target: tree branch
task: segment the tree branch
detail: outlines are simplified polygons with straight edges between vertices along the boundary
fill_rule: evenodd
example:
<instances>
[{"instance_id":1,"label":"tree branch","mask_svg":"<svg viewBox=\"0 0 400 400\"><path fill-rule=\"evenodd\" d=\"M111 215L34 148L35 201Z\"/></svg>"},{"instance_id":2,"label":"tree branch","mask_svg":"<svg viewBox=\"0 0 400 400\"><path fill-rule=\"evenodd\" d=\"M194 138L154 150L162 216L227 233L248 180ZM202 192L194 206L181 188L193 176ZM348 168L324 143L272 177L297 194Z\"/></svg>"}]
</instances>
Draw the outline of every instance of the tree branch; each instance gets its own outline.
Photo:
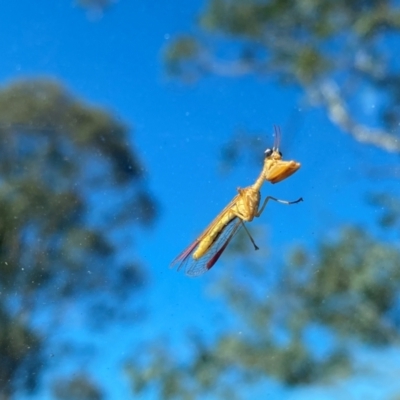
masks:
<instances>
[{"instance_id":1,"label":"tree branch","mask_svg":"<svg viewBox=\"0 0 400 400\"><path fill-rule=\"evenodd\" d=\"M362 143L370 144L389 152L400 154L400 142L398 138L388 133L382 129L376 129L367 127L358 123L352 119L346 107L345 100L341 97L339 88L335 81L330 80L324 82L315 89L317 95L322 101L327 109L328 115L331 121L338 126L344 131L354 137L354 139Z\"/></svg>"}]
</instances>

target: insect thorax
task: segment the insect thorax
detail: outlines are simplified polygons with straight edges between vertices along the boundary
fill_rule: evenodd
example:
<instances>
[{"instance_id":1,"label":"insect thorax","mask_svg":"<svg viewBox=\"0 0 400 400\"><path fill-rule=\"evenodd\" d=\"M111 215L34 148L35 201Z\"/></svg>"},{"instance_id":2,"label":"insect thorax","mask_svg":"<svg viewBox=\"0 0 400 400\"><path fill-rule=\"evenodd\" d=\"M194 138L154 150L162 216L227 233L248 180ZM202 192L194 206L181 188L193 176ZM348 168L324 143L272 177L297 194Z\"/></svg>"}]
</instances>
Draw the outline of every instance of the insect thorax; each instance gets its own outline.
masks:
<instances>
[{"instance_id":1,"label":"insect thorax","mask_svg":"<svg viewBox=\"0 0 400 400\"><path fill-rule=\"evenodd\" d=\"M258 210L259 205L260 201L260 191L253 188L250 186L240 190L237 202L236 207L237 212L241 215L241 219L245 221L251 221L254 217Z\"/></svg>"}]
</instances>

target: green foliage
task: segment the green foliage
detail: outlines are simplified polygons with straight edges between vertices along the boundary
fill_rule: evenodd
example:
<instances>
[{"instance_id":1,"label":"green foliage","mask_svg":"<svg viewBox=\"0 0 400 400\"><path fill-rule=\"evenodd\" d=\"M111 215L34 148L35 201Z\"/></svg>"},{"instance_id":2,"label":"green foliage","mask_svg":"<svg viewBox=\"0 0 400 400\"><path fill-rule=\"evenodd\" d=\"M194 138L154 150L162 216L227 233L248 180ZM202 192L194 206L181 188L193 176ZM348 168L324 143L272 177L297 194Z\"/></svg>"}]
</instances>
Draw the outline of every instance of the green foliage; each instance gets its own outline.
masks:
<instances>
[{"instance_id":1,"label":"green foliage","mask_svg":"<svg viewBox=\"0 0 400 400\"><path fill-rule=\"evenodd\" d=\"M53 392L57 400L102 400L104 397L102 393L94 382L92 382L90 378L83 373L83 374L78 375L71 378L61 379L57 380L53 385Z\"/></svg>"},{"instance_id":2,"label":"green foliage","mask_svg":"<svg viewBox=\"0 0 400 400\"><path fill-rule=\"evenodd\" d=\"M97 10L102 11L106 9L110 6L116 1L112 0L77 0L77 4L82 7L91 10Z\"/></svg>"},{"instance_id":3,"label":"green foliage","mask_svg":"<svg viewBox=\"0 0 400 400\"><path fill-rule=\"evenodd\" d=\"M73 97L61 87L58 83L46 80L37 80L16 83L2 90L0 98L0 115L2 139L2 144L6 145L11 136L18 134L33 140L40 138L47 141L46 146L42 150L51 162L57 161L57 167L70 178L74 172L74 161L65 156L70 155L67 148L61 150L60 146L67 137L74 147L80 151L80 155L84 156L86 150L108 160L112 169L113 178L117 179L118 183L141 177L142 173L142 168L136 156L132 154L127 142L127 127L117 121L105 111L82 103ZM30 161L35 159L38 149L26 149ZM11 154L6 158L9 162L8 168L15 168L12 161ZM47 166L43 163L38 163L37 168L43 168ZM39 171L32 171L33 174ZM8 150L7 145L4 150Z\"/></svg>"},{"instance_id":4,"label":"green foliage","mask_svg":"<svg viewBox=\"0 0 400 400\"><path fill-rule=\"evenodd\" d=\"M395 245L372 236L361 228L342 228L339 236L321 241L313 253L302 247L294 251L281 270L280 281L272 288L262 284L269 281L260 268L251 273L251 260L246 259L246 281L242 276L235 278L232 267L219 283L219 293L226 303L227 313L234 316L235 328L219 333L210 342L194 336L181 345L194 351L183 359L176 356L183 349L167 347L164 340L138 352L127 368L135 394L141 394L150 388L158 391L160 398L201 399L210 394L216 398L241 398L240 387L263 385L268 377L292 386L324 381L351 373L354 343L378 347L399 344L400 335L398 318L400 275L400 250ZM400 97L400 76L397 66L397 53L389 44L397 43L400 31L400 11L397 3L378 0L367 1L267 0L209 0L203 9L195 33L178 36L168 47L165 54L166 68L172 76L192 81L208 74L235 77L250 73L264 75L281 83L299 85L314 103L324 105L331 120L361 143L369 143L387 151L400 152L398 136ZM381 226L398 228L399 214L398 201L393 196L381 195L370 198L374 206L382 208ZM230 166L255 145L255 138L240 133L222 151L223 161ZM356 106L364 101L363 94L372 90L383 106L374 117L385 129L371 129L370 122ZM317 335L324 348L321 355L314 346L312 335Z\"/></svg>"},{"instance_id":5,"label":"green foliage","mask_svg":"<svg viewBox=\"0 0 400 400\"><path fill-rule=\"evenodd\" d=\"M386 193L374 193L367 196L367 201L373 206L377 209L381 209L381 214L378 221L381 227L386 229L391 228L400 228L400 199L393 195Z\"/></svg>"},{"instance_id":6,"label":"green foliage","mask_svg":"<svg viewBox=\"0 0 400 400\"><path fill-rule=\"evenodd\" d=\"M39 336L31 329L26 324L22 315L17 319L12 317L8 312L3 309L3 305L0 305L0 353L1 357L0 368L0 382L2 382L2 387L0 391L0 398L6 399L12 396L13 389L10 383L15 379L17 375L27 389L33 389L36 383L37 363L41 361L42 342Z\"/></svg>"},{"instance_id":7,"label":"green foliage","mask_svg":"<svg viewBox=\"0 0 400 400\"><path fill-rule=\"evenodd\" d=\"M170 75L181 75L187 80L191 80L197 76L200 72L195 64L195 62L198 58L201 51L199 44L194 38L186 35L182 35L179 40L174 41L166 50L165 55L166 67Z\"/></svg>"},{"instance_id":8,"label":"green foliage","mask_svg":"<svg viewBox=\"0 0 400 400\"><path fill-rule=\"evenodd\" d=\"M231 269L228 276L219 282L219 290L239 321L235 324L240 332L233 330L225 331L209 344L197 337L192 338L188 347L194 349L192 354L184 361L170 355L164 344L152 345L151 357L138 353L135 362L128 365L128 371L133 383L133 390L138 394L155 385L166 399L180 398L184 399L201 398L209 392L221 399L234 381L234 388L262 384L268 376L291 386L314 383L335 377L346 375L351 372L351 344L355 341L372 344L376 346L399 343L400 335L397 316L400 275L400 251L395 247L370 236L361 229L345 228L336 240L321 242L315 255L298 248L284 267L279 281L275 287L259 290L267 279L258 271L243 283L243 276L233 277ZM310 331L319 334L324 347L322 355L317 353L309 339ZM237 399L242 397L236 392Z\"/></svg>"},{"instance_id":9,"label":"green foliage","mask_svg":"<svg viewBox=\"0 0 400 400\"><path fill-rule=\"evenodd\" d=\"M296 72L303 61L301 54L305 54L304 58L311 58L313 64L318 59L325 60L324 67L317 68L320 74L328 70L329 65L338 67L343 60L338 50L349 51L349 38L364 48L368 40L379 33L398 30L400 23L400 11L392 8L389 3L380 1L361 2L331 1L300 1L295 3L284 0L265 1L247 0L210 0L200 19L199 27L205 34L222 35L251 50L262 49L267 57L254 59L254 67L257 68L258 64L265 62L265 73L273 65L275 73L287 73L302 82L301 76ZM193 48L200 40L186 35L171 45L175 49L180 48L180 43L190 43ZM176 54L175 59L187 57L186 53L182 51L180 55ZM211 54L215 51L209 43L208 48ZM305 63L312 69L316 68L310 62ZM339 50L333 45L340 45ZM202 41L204 45L211 42ZM313 79L318 79L318 74Z\"/></svg>"},{"instance_id":10,"label":"green foliage","mask_svg":"<svg viewBox=\"0 0 400 400\"><path fill-rule=\"evenodd\" d=\"M250 73L261 74L280 83L298 85L304 90L313 105L320 104L327 108L330 119L342 129L353 135L358 141L371 143L386 150L400 152L400 147L394 134L398 132L400 100L400 77L396 60L397 53L385 45L385 41L397 43L400 32L400 10L396 3L378 0L349 2L345 0L332 1L242 0L209 0L201 14L195 33L179 36L168 46L165 59L167 69L172 76L192 81L208 74L236 77ZM377 111L389 134L363 127L369 122L365 116L360 116L356 105L364 90L372 88L378 93L377 97L387 100ZM332 86L336 92L332 98ZM361 127L356 123L359 118Z\"/></svg>"},{"instance_id":11,"label":"green foliage","mask_svg":"<svg viewBox=\"0 0 400 400\"><path fill-rule=\"evenodd\" d=\"M361 230L355 229L347 229L342 232L341 238L335 243L328 242L321 245L320 256L314 263L303 264L304 268L301 272L301 279L296 281L292 278L297 274L293 271L288 270L288 279L291 279L291 290L302 302L303 308L309 312L308 318L333 328L337 332L347 336L353 336L363 342L376 345L399 342L400 334L395 316L396 310L396 301L399 294L400 272L400 251L391 245L377 241Z\"/></svg>"},{"instance_id":12,"label":"green foliage","mask_svg":"<svg viewBox=\"0 0 400 400\"><path fill-rule=\"evenodd\" d=\"M84 301L92 318L96 319L95 311L100 305L111 310L119 309L118 297L128 285L131 294L143 283L138 260L127 266L116 262L114 256L117 249L110 236L123 223L147 225L155 218L154 204L143 184L144 173L140 162L129 144L128 129L104 110L88 105L72 96L57 82L45 80L28 80L16 83L0 90L0 328L0 395L9 396L23 370L29 378L24 387L32 390L41 370L41 350L45 347L46 337L52 334L43 326L35 330L33 322L39 317L49 321L63 320L58 310L63 301ZM105 215L97 199L106 193L115 198L111 216ZM107 223L107 231L102 228L103 222ZM105 217L113 219L111 224Z\"/></svg>"}]
</instances>

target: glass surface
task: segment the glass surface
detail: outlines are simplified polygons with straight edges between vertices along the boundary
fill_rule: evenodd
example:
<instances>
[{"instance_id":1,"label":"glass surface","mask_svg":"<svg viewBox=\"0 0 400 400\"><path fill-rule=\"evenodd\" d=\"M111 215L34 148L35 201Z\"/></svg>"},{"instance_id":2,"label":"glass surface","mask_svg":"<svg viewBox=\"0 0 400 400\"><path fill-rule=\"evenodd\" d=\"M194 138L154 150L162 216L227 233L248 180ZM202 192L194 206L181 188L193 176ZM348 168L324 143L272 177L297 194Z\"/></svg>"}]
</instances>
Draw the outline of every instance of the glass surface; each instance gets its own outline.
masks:
<instances>
[{"instance_id":1,"label":"glass surface","mask_svg":"<svg viewBox=\"0 0 400 400\"><path fill-rule=\"evenodd\" d=\"M400 330L399 307L400 269L400 98L399 49L400 10L398 2L220 0L156 2L97 0L31 2L22 0L1 5L0 49L0 400L19 399L95 400L106 399L394 399L400 397ZM259 216L258 212L268 195L283 201L304 201L289 205L270 200ZM284 163L292 160L302 165L296 172ZM182 260L190 267L176 271ZM256 188L237 191L256 183Z\"/></svg>"}]
</instances>

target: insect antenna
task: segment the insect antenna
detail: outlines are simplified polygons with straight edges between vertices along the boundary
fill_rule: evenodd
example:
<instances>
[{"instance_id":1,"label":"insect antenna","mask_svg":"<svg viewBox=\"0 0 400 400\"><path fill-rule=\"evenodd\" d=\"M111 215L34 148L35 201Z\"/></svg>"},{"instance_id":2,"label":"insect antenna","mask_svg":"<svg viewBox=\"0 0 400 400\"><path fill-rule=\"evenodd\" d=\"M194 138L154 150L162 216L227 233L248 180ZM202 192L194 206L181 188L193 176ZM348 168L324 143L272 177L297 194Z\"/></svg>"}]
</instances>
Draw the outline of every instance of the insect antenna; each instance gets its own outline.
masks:
<instances>
[{"instance_id":1,"label":"insect antenna","mask_svg":"<svg viewBox=\"0 0 400 400\"><path fill-rule=\"evenodd\" d=\"M274 145L273 150L274 150L278 151L280 146L281 138L281 131L279 126L275 125L274 126L274 134L275 138L274 139Z\"/></svg>"}]
</instances>

